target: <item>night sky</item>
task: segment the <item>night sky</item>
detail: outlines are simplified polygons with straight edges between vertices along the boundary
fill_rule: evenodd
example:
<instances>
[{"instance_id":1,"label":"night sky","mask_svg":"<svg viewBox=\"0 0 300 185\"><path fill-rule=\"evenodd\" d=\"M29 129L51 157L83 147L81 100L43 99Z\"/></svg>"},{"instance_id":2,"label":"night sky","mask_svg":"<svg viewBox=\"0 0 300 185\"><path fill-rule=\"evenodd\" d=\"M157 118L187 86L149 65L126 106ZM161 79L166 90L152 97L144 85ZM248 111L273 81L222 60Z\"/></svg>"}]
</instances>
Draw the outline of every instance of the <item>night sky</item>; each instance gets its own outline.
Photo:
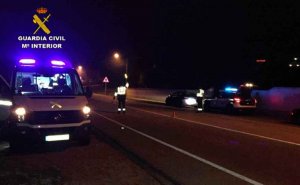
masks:
<instances>
[{"instance_id":1,"label":"night sky","mask_svg":"<svg viewBox=\"0 0 300 185\"><path fill-rule=\"evenodd\" d=\"M7 66L1 69L3 74L9 72L8 68L25 53L39 56L50 55L54 56L59 55L63 56L76 65L83 65L86 70L88 78L92 79L91 83L98 83L107 75L112 83L120 80L125 70L125 65L117 64L111 57L116 50L121 54L123 61L128 61L129 78L132 87L189 88L208 87L213 85L236 84L246 81L252 81L263 86L278 85L299 86L299 70L291 70L287 67L294 57L299 57L300 39L300 4L296 1L242 0L218 0L212 1L190 0L154 0L150 1L92 0L78 1L66 0L12 0L10 1L0 2L0 19L1 23L0 40L1 65ZM47 7L52 16L47 24L51 30L53 35L64 35L67 40L63 45L63 49L57 50L28 50L20 49L20 42L16 39L20 35L33 35L36 25L31 21L36 8L41 6ZM254 61L259 58L267 59L267 63L259 64ZM44 35L41 31L39 35Z\"/></svg>"}]
</instances>

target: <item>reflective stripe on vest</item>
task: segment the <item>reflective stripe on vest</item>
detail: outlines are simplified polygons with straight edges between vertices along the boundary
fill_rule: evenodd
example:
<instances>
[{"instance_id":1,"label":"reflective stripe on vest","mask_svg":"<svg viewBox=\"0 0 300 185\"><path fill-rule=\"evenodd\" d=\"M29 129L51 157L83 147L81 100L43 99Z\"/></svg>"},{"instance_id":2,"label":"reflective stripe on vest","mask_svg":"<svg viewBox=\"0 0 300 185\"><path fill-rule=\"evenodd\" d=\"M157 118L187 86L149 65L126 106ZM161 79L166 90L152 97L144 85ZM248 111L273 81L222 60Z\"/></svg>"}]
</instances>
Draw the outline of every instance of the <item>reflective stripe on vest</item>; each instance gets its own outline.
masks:
<instances>
[{"instance_id":1,"label":"reflective stripe on vest","mask_svg":"<svg viewBox=\"0 0 300 185\"><path fill-rule=\"evenodd\" d=\"M125 95L126 93L126 87L122 86L120 86L119 88L118 86L117 93L119 95Z\"/></svg>"}]
</instances>

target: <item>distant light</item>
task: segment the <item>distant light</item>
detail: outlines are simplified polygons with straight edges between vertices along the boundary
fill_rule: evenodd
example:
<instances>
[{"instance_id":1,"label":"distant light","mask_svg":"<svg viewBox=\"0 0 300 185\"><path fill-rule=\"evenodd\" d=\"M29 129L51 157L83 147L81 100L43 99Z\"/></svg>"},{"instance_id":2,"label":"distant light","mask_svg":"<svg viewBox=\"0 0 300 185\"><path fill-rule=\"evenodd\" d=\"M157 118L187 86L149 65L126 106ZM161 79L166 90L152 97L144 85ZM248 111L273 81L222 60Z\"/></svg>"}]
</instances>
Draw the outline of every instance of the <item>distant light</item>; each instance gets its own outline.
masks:
<instances>
[{"instance_id":1,"label":"distant light","mask_svg":"<svg viewBox=\"0 0 300 185\"><path fill-rule=\"evenodd\" d=\"M129 83L127 82L125 86L126 86L127 89L129 87Z\"/></svg>"},{"instance_id":2,"label":"distant light","mask_svg":"<svg viewBox=\"0 0 300 185\"><path fill-rule=\"evenodd\" d=\"M251 83L246 83L245 86L248 87L252 87L255 86Z\"/></svg>"},{"instance_id":3,"label":"distant light","mask_svg":"<svg viewBox=\"0 0 300 185\"><path fill-rule=\"evenodd\" d=\"M266 61L266 59L257 59L256 62L259 63L265 63Z\"/></svg>"},{"instance_id":4,"label":"distant light","mask_svg":"<svg viewBox=\"0 0 300 185\"><path fill-rule=\"evenodd\" d=\"M289 64L289 67L292 67L292 64Z\"/></svg>"},{"instance_id":5,"label":"distant light","mask_svg":"<svg viewBox=\"0 0 300 185\"><path fill-rule=\"evenodd\" d=\"M115 59L117 59L121 56L117 53L115 53L114 56Z\"/></svg>"},{"instance_id":6,"label":"distant light","mask_svg":"<svg viewBox=\"0 0 300 185\"><path fill-rule=\"evenodd\" d=\"M24 64L35 64L36 61L33 59L21 59L19 62L19 63Z\"/></svg>"},{"instance_id":7,"label":"distant light","mask_svg":"<svg viewBox=\"0 0 300 185\"><path fill-rule=\"evenodd\" d=\"M237 88L227 87L225 89L226 92L237 92L239 90Z\"/></svg>"},{"instance_id":8,"label":"distant light","mask_svg":"<svg viewBox=\"0 0 300 185\"><path fill-rule=\"evenodd\" d=\"M300 65L298 64L295 66L299 67Z\"/></svg>"},{"instance_id":9,"label":"distant light","mask_svg":"<svg viewBox=\"0 0 300 185\"><path fill-rule=\"evenodd\" d=\"M80 64L78 67L78 71L79 69L81 71L83 68Z\"/></svg>"},{"instance_id":10,"label":"distant light","mask_svg":"<svg viewBox=\"0 0 300 185\"><path fill-rule=\"evenodd\" d=\"M52 60L51 63L52 65L59 66L65 66L66 65L65 62L57 60Z\"/></svg>"},{"instance_id":11,"label":"distant light","mask_svg":"<svg viewBox=\"0 0 300 185\"><path fill-rule=\"evenodd\" d=\"M125 79L128 79L128 76L126 72L124 75Z\"/></svg>"},{"instance_id":12,"label":"distant light","mask_svg":"<svg viewBox=\"0 0 300 185\"><path fill-rule=\"evenodd\" d=\"M295 57L294 60L297 61L299 59Z\"/></svg>"}]
</instances>

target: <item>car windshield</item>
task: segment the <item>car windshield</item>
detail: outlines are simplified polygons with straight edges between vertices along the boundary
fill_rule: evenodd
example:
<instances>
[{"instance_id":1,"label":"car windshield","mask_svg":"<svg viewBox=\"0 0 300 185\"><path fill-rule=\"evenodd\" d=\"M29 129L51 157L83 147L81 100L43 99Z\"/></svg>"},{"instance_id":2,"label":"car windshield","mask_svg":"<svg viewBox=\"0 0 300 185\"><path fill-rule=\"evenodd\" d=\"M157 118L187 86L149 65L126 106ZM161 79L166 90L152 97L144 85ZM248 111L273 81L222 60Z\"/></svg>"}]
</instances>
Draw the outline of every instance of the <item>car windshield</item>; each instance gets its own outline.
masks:
<instances>
[{"instance_id":1,"label":"car windshield","mask_svg":"<svg viewBox=\"0 0 300 185\"><path fill-rule=\"evenodd\" d=\"M79 79L77 74L75 70L56 70L36 70L32 71L21 70L17 71L15 75L14 88L15 88L14 93L16 95L25 95L29 96L33 95L44 96L66 96L71 95L69 96L83 95L83 90Z\"/></svg>"}]
</instances>

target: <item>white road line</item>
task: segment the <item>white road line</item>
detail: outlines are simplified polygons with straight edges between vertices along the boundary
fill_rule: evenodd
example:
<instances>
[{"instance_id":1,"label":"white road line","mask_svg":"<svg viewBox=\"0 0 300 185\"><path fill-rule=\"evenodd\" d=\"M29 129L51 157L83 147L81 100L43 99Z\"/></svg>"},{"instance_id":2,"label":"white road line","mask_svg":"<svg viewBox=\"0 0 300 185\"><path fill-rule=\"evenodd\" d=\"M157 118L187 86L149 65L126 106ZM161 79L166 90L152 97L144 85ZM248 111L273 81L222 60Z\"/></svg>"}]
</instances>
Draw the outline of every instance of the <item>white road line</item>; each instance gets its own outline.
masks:
<instances>
[{"instance_id":1,"label":"white road line","mask_svg":"<svg viewBox=\"0 0 300 185\"><path fill-rule=\"evenodd\" d=\"M166 103L164 101L154 100L140 98L130 97L127 99L142 101L148 102L159 103L164 103L162 104Z\"/></svg>"},{"instance_id":2,"label":"white road line","mask_svg":"<svg viewBox=\"0 0 300 185\"><path fill-rule=\"evenodd\" d=\"M205 123L203 123L195 121L182 118L176 117L172 117L172 116L160 113L150 111L142 109L136 108L130 106L126 106L134 110L136 110L144 112L161 116L170 118L171 117L174 119L175 119L183 121L200 125L210 127L219 129L224 130L241 134L248 135L260 138L269 140L283 143L293 145L300 146L300 144L298 143L287 141L270 137L259 135L242 131L235 130L227 128L217 126Z\"/></svg>"},{"instance_id":3,"label":"white road line","mask_svg":"<svg viewBox=\"0 0 300 185\"><path fill-rule=\"evenodd\" d=\"M117 121L103 115L96 112L93 112L97 115L114 123L120 126L132 131L149 139L161 144L174 150L183 154L199 161L213 167L217 169L233 176L251 184L256 185L262 185L262 183L258 182L247 177L230 170L200 157L184 150L167 143L163 141L153 137L149 135L139 131L135 129L125 125Z\"/></svg>"}]
</instances>

